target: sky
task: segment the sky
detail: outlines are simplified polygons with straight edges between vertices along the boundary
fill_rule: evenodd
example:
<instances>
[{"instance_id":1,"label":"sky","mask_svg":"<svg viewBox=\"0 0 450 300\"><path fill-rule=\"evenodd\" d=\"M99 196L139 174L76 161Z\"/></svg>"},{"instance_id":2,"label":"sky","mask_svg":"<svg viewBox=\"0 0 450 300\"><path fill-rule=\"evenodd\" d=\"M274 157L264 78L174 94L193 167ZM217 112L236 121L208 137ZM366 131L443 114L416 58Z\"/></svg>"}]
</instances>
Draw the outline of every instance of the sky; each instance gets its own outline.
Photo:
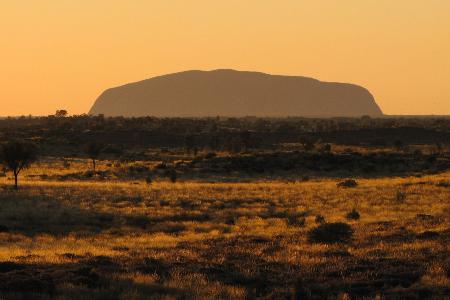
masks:
<instances>
[{"instance_id":1,"label":"sky","mask_svg":"<svg viewBox=\"0 0 450 300\"><path fill-rule=\"evenodd\" d=\"M164 74L187 70L233 69L264 72L274 74L307 76L326 81L355 83L364 86L371 92L385 114L450 114L450 0L444 0L216 0L0 0L0 116L15 115L51 115L58 109L66 109L71 114L87 113L97 97L108 88Z\"/></svg>"}]
</instances>

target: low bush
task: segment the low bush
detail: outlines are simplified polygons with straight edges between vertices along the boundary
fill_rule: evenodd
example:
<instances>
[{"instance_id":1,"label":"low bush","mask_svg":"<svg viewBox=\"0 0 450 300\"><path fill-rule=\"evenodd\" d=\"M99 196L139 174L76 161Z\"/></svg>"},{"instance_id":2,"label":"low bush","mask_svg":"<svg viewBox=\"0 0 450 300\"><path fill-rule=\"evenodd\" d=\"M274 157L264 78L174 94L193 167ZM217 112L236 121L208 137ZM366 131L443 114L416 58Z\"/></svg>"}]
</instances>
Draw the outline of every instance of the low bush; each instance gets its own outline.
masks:
<instances>
[{"instance_id":1,"label":"low bush","mask_svg":"<svg viewBox=\"0 0 450 300\"><path fill-rule=\"evenodd\" d=\"M443 180L439 181L436 185L436 186L441 187L450 187L450 182Z\"/></svg>"},{"instance_id":2,"label":"low bush","mask_svg":"<svg viewBox=\"0 0 450 300\"><path fill-rule=\"evenodd\" d=\"M315 219L315 223L320 224L321 224L325 223L325 219L322 215L318 214L320 215L316 215Z\"/></svg>"},{"instance_id":3,"label":"low bush","mask_svg":"<svg viewBox=\"0 0 450 300\"><path fill-rule=\"evenodd\" d=\"M337 186L337 187L352 188L357 187L358 185L358 183L353 179L348 179L338 183Z\"/></svg>"},{"instance_id":4,"label":"low bush","mask_svg":"<svg viewBox=\"0 0 450 300\"><path fill-rule=\"evenodd\" d=\"M322 224L308 232L308 238L309 242L315 243L319 243L328 244L349 242L353 235L353 231L349 224L338 222L336 223L326 223Z\"/></svg>"},{"instance_id":5,"label":"low bush","mask_svg":"<svg viewBox=\"0 0 450 300\"><path fill-rule=\"evenodd\" d=\"M287 217L287 221L289 225L293 226L297 226L301 227L305 226L306 222L306 219L304 217L293 215L291 215Z\"/></svg>"},{"instance_id":6,"label":"low bush","mask_svg":"<svg viewBox=\"0 0 450 300\"><path fill-rule=\"evenodd\" d=\"M353 209L353 210L348 213L347 212L346 218L349 220L358 220L360 219L360 215L358 211L355 209Z\"/></svg>"},{"instance_id":7,"label":"low bush","mask_svg":"<svg viewBox=\"0 0 450 300\"><path fill-rule=\"evenodd\" d=\"M397 190L396 194L395 199L397 203L401 203L405 202L406 198L406 192L405 192L401 190Z\"/></svg>"},{"instance_id":8,"label":"low bush","mask_svg":"<svg viewBox=\"0 0 450 300\"><path fill-rule=\"evenodd\" d=\"M218 155L214 152L210 152L205 155L205 159L210 159L215 157Z\"/></svg>"},{"instance_id":9,"label":"low bush","mask_svg":"<svg viewBox=\"0 0 450 300\"><path fill-rule=\"evenodd\" d=\"M176 183L178 176L177 177L177 172L174 170L170 170L172 171L168 172L168 177L172 183Z\"/></svg>"}]
</instances>

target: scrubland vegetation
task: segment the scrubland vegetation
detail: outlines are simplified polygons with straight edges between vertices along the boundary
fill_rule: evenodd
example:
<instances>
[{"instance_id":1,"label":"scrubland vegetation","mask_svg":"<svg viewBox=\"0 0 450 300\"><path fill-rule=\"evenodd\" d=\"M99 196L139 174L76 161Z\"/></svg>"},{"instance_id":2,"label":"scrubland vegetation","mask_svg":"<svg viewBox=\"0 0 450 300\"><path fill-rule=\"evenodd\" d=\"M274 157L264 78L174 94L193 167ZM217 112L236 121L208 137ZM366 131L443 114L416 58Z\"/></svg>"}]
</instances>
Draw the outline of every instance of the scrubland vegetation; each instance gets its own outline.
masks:
<instances>
[{"instance_id":1,"label":"scrubland vegetation","mask_svg":"<svg viewBox=\"0 0 450 300\"><path fill-rule=\"evenodd\" d=\"M3 299L346 299L445 299L450 297L450 171L448 143L442 139L419 143L431 137L410 136L408 141L390 138L392 133L405 127L390 128L389 136L376 135L386 143L374 145L342 140L338 142L314 137L314 131L279 131L271 142L245 143L259 136L258 131L225 126L227 121L162 120L167 126L185 122L199 125L218 122L218 131L235 132L237 142L231 150L223 137L204 142L205 137L174 137L167 128L166 137L172 144L160 139L149 142L140 138L115 143L114 129L97 128L98 119L85 118L91 124L81 131L71 130L78 118L25 119L0 121L1 142L5 143L14 137L38 144L40 151L39 160L20 173L19 190L14 190L14 175L6 168L0 176L0 294ZM424 120L420 126L440 137L448 135L448 121ZM95 172L87 144L94 142L89 137L104 134L100 153L95 153ZM356 131L362 130L360 123L387 124L388 120L352 120ZM47 127L48 122L66 124L60 136L52 131L59 126ZM311 128L316 123L331 120L301 120ZM141 120L120 119L121 123L147 123ZM390 120L399 124L411 120ZM299 123L293 122L290 127L297 128Z\"/></svg>"}]
</instances>

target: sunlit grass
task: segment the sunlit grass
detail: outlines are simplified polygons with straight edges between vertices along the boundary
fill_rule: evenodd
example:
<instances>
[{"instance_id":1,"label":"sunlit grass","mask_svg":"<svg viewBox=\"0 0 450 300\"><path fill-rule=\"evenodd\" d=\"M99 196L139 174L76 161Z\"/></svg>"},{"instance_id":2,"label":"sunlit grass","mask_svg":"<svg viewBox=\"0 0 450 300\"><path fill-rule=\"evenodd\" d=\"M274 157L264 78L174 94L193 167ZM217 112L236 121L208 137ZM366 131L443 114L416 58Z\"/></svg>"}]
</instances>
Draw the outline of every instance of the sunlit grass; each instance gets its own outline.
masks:
<instances>
[{"instance_id":1,"label":"sunlit grass","mask_svg":"<svg viewBox=\"0 0 450 300\"><path fill-rule=\"evenodd\" d=\"M314 278L325 284L328 274L337 274L342 282L370 281L387 267L376 263L392 261L403 268L422 269L420 279L415 281L411 287L425 287L433 290L448 285L449 243L450 217L450 189L438 183L450 180L450 173L418 177L366 179L359 179L357 188L337 188L338 179L316 179L306 182L256 180L249 183L208 183L183 179L175 184L161 178L149 185L143 180L121 181L98 180L68 181L47 180L29 175L54 175L86 171L89 167L89 161L71 161L69 169L54 161L43 162L22 174L19 191L10 190L11 179L0 178L0 225L7 229L0 233L0 261L29 264L56 265L79 263L90 257L108 257L120 264L120 268L111 273L99 273L111 282L111 289L115 290L114 281L121 281L117 292L124 298L144 299L147 292L173 297L185 293L194 298L245 298L253 293L254 286L267 281L274 285L267 293L275 297L290 293L299 279ZM328 222L347 222L354 228L353 242L343 245L310 244L306 237L307 231L317 225L314 220L319 213ZM166 264L168 274L141 272L138 266L147 257ZM82 287L63 285L59 287L60 297L65 298ZM362 215L359 220L347 221L346 214L354 208ZM346 271L364 262L373 264L375 269ZM304 225L290 224L291 216L303 216L305 221ZM115 167L113 162L100 162L99 169L104 170ZM417 238L427 232L435 232L434 238ZM400 189L406 196L401 202L396 195ZM243 278L256 278L256 283L246 284ZM222 265L227 272L217 271Z\"/></svg>"}]
</instances>

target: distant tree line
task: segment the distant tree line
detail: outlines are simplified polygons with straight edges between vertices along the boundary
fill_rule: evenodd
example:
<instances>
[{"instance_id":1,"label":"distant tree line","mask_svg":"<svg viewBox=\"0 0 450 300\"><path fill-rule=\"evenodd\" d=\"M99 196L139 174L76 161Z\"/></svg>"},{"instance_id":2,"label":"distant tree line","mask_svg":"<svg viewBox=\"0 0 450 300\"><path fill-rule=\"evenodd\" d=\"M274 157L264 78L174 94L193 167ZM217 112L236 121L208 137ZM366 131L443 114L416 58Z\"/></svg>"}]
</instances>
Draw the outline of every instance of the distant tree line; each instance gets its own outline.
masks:
<instances>
[{"instance_id":1,"label":"distant tree line","mask_svg":"<svg viewBox=\"0 0 450 300\"><path fill-rule=\"evenodd\" d=\"M0 142L14 138L31 139L42 142L44 153L54 146L76 149L79 145L94 142L121 147L179 147L193 153L206 148L216 151L222 150L233 152L248 151L254 149L271 149L283 143L302 143L313 140L319 140L323 142L347 145L384 146L398 147L394 143L400 141L403 145L414 144L439 144L443 146L450 144L450 118L341 118L319 119L297 118L225 118L221 117L211 118L155 118L151 117L133 118L94 116L69 116L63 109L55 115L46 117L25 117L0 119Z\"/></svg>"},{"instance_id":2,"label":"distant tree line","mask_svg":"<svg viewBox=\"0 0 450 300\"><path fill-rule=\"evenodd\" d=\"M450 118L437 117L421 118L331 118L327 119L303 118L257 118L253 117L239 118L216 117L212 118L157 118L151 117L133 118L78 115L69 116L67 110L58 110L55 115L44 117L24 117L0 119L0 158L5 170L11 171L15 179L15 187L18 188L18 177L22 170L30 166L37 158L38 148L41 155L80 156L88 158L92 161L93 173L97 171L97 160L101 154L121 156L125 150L136 149L142 153L148 148L170 149L174 148L183 149L187 154L195 156L201 151L239 153L265 150L278 151L284 144L293 143L298 144L305 151L316 151L322 153L330 153L332 144L386 147L390 147L398 151L404 151L410 144L421 144L432 145L438 151L448 151L450 143Z\"/></svg>"}]
</instances>

